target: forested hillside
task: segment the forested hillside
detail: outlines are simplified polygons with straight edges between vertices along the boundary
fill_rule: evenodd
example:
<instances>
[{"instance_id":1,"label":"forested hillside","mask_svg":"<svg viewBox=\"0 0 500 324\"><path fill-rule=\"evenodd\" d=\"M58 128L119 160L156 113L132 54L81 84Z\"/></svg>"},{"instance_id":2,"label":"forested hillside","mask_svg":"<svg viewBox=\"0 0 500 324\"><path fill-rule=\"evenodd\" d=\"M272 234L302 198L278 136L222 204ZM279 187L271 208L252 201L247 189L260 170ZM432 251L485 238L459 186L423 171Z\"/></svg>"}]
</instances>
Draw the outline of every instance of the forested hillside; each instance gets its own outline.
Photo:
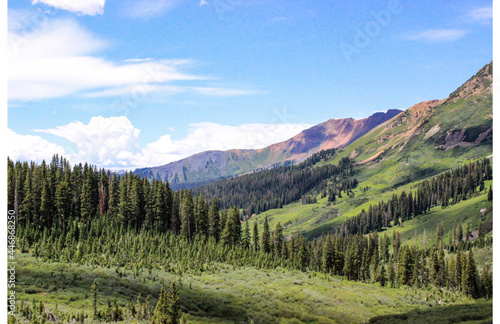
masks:
<instances>
[{"instance_id":1,"label":"forested hillside","mask_svg":"<svg viewBox=\"0 0 500 324\"><path fill-rule=\"evenodd\" d=\"M88 164L71 165L65 158L55 155L51 161L40 163L8 160L8 207L16 216L17 257L19 261L18 305L21 322L68 321L96 323L106 321L157 323L166 318L196 323L367 322L381 322L404 318L417 321L446 322L489 321L492 315L492 244L493 172L491 160L491 63L445 100L420 103L374 129L344 148L319 151L299 164L267 168L193 189L173 190L167 181L146 178L128 172L120 176ZM465 307L467 314L457 311L457 307Z\"/></svg>"},{"instance_id":2,"label":"forested hillside","mask_svg":"<svg viewBox=\"0 0 500 324\"><path fill-rule=\"evenodd\" d=\"M491 179L491 167L487 159L432 179L416 192L415 200L396 197L377 212L376 208L367 214L354 218L337 229L334 234L309 241L296 232L288 241L284 238L283 227L279 222L272 229L266 217L261 230L256 222L242 221L239 209L220 210L217 198L210 203L201 195L194 199L190 191L172 191L165 182L145 180L130 174L120 177L88 165L71 167L67 161L56 156L50 164L43 163L39 165L9 161L9 207L19 211L18 228L19 248L22 253L28 252L40 262L50 262L116 269L116 274L119 278L129 271L133 277L144 276L144 270L154 282L157 271L183 276L185 274L219 273L227 265L260 269L284 269L305 272L317 272L362 282L392 287L408 286L417 289L432 287L440 289L442 298L449 299L454 293L465 296L492 298L492 275L489 266L477 267L473 251L491 246L491 237L485 235L490 231L483 226L458 230L454 240L446 244L442 241L443 234L438 234L437 245L421 247L403 244L397 231L391 237L376 233L400 224L429 210L475 197L486 197L492 201L491 187L487 195L483 182ZM130 306L116 305L123 319L139 319ZM106 310L95 304L94 320L105 319ZM379 221L386 205L387 211L394 210L394 217ZM38 316L34 307L25 309L27 318ZM217 312L207 310L204 315L217 317ZM468 240L473 230L478 230L474 241ZM59 313L60 318L71 318L71 314ZM448 183L454 184L463 183L452 190ZM452 194L456 188L462 188L459 195ZM184 312L194 312L185 306ZM361 237L360 232L370 234Z\"/></svg>"}]
</instances>

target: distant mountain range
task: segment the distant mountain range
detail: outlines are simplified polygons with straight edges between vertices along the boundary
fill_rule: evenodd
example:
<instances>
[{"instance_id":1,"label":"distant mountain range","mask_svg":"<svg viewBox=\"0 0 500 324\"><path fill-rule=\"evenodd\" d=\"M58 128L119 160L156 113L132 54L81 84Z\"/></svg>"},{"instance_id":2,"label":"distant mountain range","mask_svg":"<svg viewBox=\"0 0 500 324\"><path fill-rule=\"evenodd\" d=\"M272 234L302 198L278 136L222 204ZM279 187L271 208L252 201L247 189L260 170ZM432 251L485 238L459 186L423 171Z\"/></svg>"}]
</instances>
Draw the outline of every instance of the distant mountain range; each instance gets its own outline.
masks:
<instances>
[{"instance_id":1,"label":"distant mountain range","mask_svg":"<svg viewBox=\"0 0 500 324\"><path fill-rule=\"evenodd\" d=\"M352 118L340 119L332 119L305 130L288 140L259 149L233 149L225 151L208 151L199 153L181 160L160 166L137 169L133 173L147 178L166 180L173 185L194 186L215 180L253 171L301 161L321 150L343 147L351 143L375 127L389 120L402 112L401 110L391 109L384 113L380 112L374 114L367 118L356 120Z\"/></svg>"}]
</instances>

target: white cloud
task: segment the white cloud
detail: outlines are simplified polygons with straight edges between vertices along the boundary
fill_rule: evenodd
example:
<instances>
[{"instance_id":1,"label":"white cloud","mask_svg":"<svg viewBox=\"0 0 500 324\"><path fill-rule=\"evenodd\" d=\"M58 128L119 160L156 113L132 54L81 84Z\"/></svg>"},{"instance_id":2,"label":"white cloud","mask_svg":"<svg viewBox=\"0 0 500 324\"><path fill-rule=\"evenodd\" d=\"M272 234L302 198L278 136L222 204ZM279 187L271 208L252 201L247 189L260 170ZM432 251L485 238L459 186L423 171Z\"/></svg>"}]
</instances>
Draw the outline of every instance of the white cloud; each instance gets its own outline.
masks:
<instances>
[{"instance_id":1,"label":"white cloud","mask_svg":"<svg viewBox=\"0 0 500 324\"><path fill-rule=\"evenodd\" d=\"M174 139L168 134L162 135L157 141L147 144L143 149L138 146L140 130L134 127L130 121L124 116L106 118L99 116L92 118L88 124L77 121L51 129L41 129L36 131L61 137L69 141L79 149L74 152L66 152L66 157L72 163L87 162L108 168L128 168L160 165L175 161L203 151L212 150L247 149L256 149L289 139L312 125L306 124L247 124L236 126L223 125L216 123L207 122L190 124L187 136L181 139ZM46 159L51 157L55 153L65 153L61 146L52 144L38 136L28 136L29 140L23 149L24 154L15 154L27 160L32 159L29 154L31 145L36 145L42 147ZM32 138L36 138L38 142L34 143ZM23 140L17 139L16 145ZM37 153L37 157L42 155Z\"/></svg>"},{"instance_id":2,"label":"white cloud","mask_svg":"<svg viewBox=\"0 0 500 324\"><path fill-rule=\"evenodd\" d=\"M180 1L178 0L140 0L138 1L129 2L130 6L129 6L127 11L129 16L136 18L145 18L149 17L158 16L170 10L176 6Z\"/></svg>"},{"instance_id":3,"label":"white cloud","mask_svg":"<svg viewBox=\"0 0 500 324\"><path fill-rule=\"evenodd\" d=\"M403 37L407 40L421 40L435 42L450 42L455 41L463 37L467 34L467 31L458 29L432 29L413 34L408 34Z\"/></svg>"},{"instance_id":4,"label":"white cloud","mask_svg":"<svg viewBox=\"0 0 500 324\"><path fill-rule=\"evenodd\" d=\"M43 3L47 5L51 6L55 8L66 10L76 13L88 15L92 15L92 16L97 14L102 15L104 11L105 0L32 0L32 4Z\"/></svg>"},{"instance_id":5,"label":"white cloud","mask_svg":"<svg viewBox=\"0 0 500 324\"><path fill-rule=\"evenodd\" d=\"M39 27L27 32L22 29L23 24L17 24L18 28L9 30L9 100L26 100L50 98L95 90L111 91L124 87L165 83L180 80L196 80L205 78L187 74L180 71L179 67L190 63L190 60L168 60L128 62L116 63L102 58L91 56L91 54L104 49L106 45L104 41L95 37L86 31L73 20L54 20L42 22Z\"/></svg>"},{"instance_id":6,"label":"white cloud","mask_svg":"<svg viewBox=\"0 0 500 324\"><path fill-rule=\"evenodd\" d=\"M20 135L8 128L6 133L7 139L5 143L8 156L13 160L30 161L35 161L39 163L43 160L50 160L55 153L62 155L66 154L64 148L58 145L51 143L39 136L25 135Z\"/></svg>"},{"instance_id":7,"label":"white cloud","mask_svg":"<svg viewBox=\"0 0 500 324\"><path fill-rule=\"evenodd\" d=\"M491 23L493 16L493 11L491 6L486 6L488 7L479 7L472 10L465 15L465 21L478 22L483 24L487 24Z\"/></svg>"},{"instance_id":8,"label":"white cloud","mask_svg":"<svg viewBox=\"0 0 500 324\"><path fill-rule=\"evenodd\" d=\"M194 63L188 59L155 60L150 58L124 60L116 62L96 56L96 53L103 51L109 45L105 41L96 37L84 29L75 20L67 19L48 20L44 18L37 20L32 17L14 12L9 20L8 49L8 90L9 100L28 100L47 99L77 94L84 97L121 96L127 95L134 99L142 95L150 93L173 94L182 92L206 96L216 96L223 97L249 95L260 93L251 89L238 89L188 85L178 86L171 83L178 81L198 82L209 79L210 77L184 73L181 69Z\"/></svg>"},{"instance_id":9,"label":"white cloud","mask_svg":"<svg viewBox=\"0 0 500 324\"><path fill-rule=\"evenodd\" d=\"M173 140L170 135L163 135L155 142L149 144L136 157L134 164L138 166L149 166L160 165L175 161L203 151L214 150L245 149L256 149L260 148L289 139L303 130L312 126L308 124L247 124L236 126L222 125L217 123L207 122L190 124L190 128L186 137L179 140Z\"/></svg>"},{"instance_id":10,"label":"white cloud","mask_svg":"<svg viewBox=\"0 0 500 324\"><path fill-rule=\"evenodd\" d=\"M55 135L66 139L78 147L79 151L68 157L70 161L89 162L106 167L112 165L122 165L126 166L128 162L124 163L122 161L130 161L139 150L138 142L140 130L135 128L129 120L125 117L112 117L106 118L99 116L91 118L90 122L86 125L79 121L71 123L51 129L41 129L36 131Z\"/></svg>"},{"instance_id":11,"label":"white cloud","mask_svg":"<svg viewBox=\"0 0 500 324\"><path fill-rule=\"evenodd\" d=\"M228 97L243 96L264 94L264 92L253 89L225 88L207 87L198 87L182 86L166 85L144 84L138 84L130 86L118 87L101 91L89 92L82 96L90 98L115 96L124 95L128 95L133 100L139 99L142 96L153 93L164 95L172 95L182 93L190 93L202 96L217 97Z\"/></svg>"}]
</instances>

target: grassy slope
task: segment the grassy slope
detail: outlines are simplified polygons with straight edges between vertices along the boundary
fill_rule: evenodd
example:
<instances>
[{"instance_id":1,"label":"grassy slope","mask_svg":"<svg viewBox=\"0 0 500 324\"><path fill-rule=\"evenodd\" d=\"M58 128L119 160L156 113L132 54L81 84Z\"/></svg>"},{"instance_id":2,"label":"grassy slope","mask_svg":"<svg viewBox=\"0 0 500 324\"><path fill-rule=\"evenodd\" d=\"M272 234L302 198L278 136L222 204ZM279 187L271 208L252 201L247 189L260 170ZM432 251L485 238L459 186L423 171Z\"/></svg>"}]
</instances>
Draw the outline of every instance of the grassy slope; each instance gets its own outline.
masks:
<instances>
[{"instance_id":1,"label":"grassy slope","mask_svg":"<svg viewBox=\"0 0 500 324\"><path fill-rule=\"evenodd\" d=\"M366 160L380 152L384 152L372 161L359 166L356 176L360 184L354 191L354 197L345 197L329 207L325 199L320 199L317 204L302 206L297 202L283 208L267 211L257 216L256 220L261 224L265 215L270 215L272 229L278 221L287 225L285 233L289 234L295 231L299 231L309 236L317 236L331 230L332 226L341 224L344 218L358 214L362 209L367 210L370 204L377 203L381 200L386 200L394 194L416 186L423 179L431 177L445 171L481 158L492 156L492 143L462 147L457 146L443 150L437 148L445 142L444 138L449 130L464 130L476 136L479 129L490 127L492 123L492 93L487 93L443 104L426 111L410 109L375 128L346 147L337 151L337 155L332 160L320 162L319 165L326 163L336 164L344 157L355 157L358 162ZM490 84L485 80L485 87Z\"/></svg>"},{"instance_id":2,"label":"grassy slope","mask_svg":"<svg viewBox=\"0 0 500 324\"><path fill-rule=\"evenodd\" d=\"M443 303L440 307L458 304L468 304L475 308L476 303L461 297L424 290L383 288L376 284L368 284L352 282L329 276L309 274L295 271L275 270L269 271L252 268L237 268L229 267L217 274L187 275L182 277L161 271L153 271L152 276L145 272L135 279L129 272L128 277L118 278L114 269L82 267L67 264L39 262L28 254L19 255L18 271L20 298L29 301L34 297L45 302L52 312L57 302L59 310L68 311L84 310L91 314L91 296L89 289L94 279L98 279L100 292L99 297L103 310L108 298L117 298L119 304L124 305L129 301L135 302L138 294L158 296L161 284L168 285L170 281L182 282L180 288L183 310L190 313L191 323L248 323L251 319L256 323L353 323L367 322L371 317L410 312L414 310L428 311L430 306L438 306L438 299L442 299ZM485 314L483 319L491 318L491 312ZM61 275L60 268L65 269Z\"/></svg>"}]
</instances>

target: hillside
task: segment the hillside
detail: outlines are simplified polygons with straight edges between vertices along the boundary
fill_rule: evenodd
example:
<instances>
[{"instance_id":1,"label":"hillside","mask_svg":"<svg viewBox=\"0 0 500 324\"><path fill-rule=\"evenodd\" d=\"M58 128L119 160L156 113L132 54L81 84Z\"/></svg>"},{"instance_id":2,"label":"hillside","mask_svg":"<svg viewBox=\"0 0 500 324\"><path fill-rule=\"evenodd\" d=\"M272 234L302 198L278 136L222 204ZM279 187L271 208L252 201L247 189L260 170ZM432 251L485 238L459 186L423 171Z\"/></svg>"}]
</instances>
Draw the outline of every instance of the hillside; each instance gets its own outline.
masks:
<instances>
[{"instance_id":1,"label":"hillside","mask_svg":"<svg viewBox=\"0 0 500 324\"><path fill-rule=\"evenodd\" d=\"M433 175L461 164L468 160L489 156L492 150L492 63L489 63L446 99L429 101L412 106L403 113L380 125L355 142L345 148L336 159L348 156L356 159L361 166L360 179L369 180L371 187L387 188L394 187Z\"/></svg>"},{"instance_id":2,"label":"hillside","mask_svg":"<svg viewBox=\"0 0 500 324\"><path fill-rule=\"evenodd\" d=\"M395 193L414 188L419 181L472 161L491 156L492 152L492 63L489 63L454 92L447 99L426 101L415 105L388 121L376 127L346 147L337 150L334 158L320 161L317 165L336 164L343 158L348 157L356 159L357 165L354 177L359 181L359 187L333 204L328 203L326 198L320 199L322 190L312 190L311 194L318 195L318 203L305 205L298 203L291 204L279 209L269 210L257 216L256 220L261 223L265 215L270 215L272 227L278 222L286 225L285 233L289 234L298 231L312 237L331 232L335 226L340 226L345 219L358 214L363 209L368 210L369 206L383 200L387 201Z\"/></svg>"},{"instance_id":3,"label":"hillside","mask_svg":"<svg viewBox=\"0 0 500 324\"><path fill-rule=\"evenodd\" d=\"M105 321L148 323L162 308L154 309L162 288L175 281L180 292L179 305L183 319L195 323L288 323L387 323L405 321L441 323L492 321L492 242L493 204L491 154L491 68L489 64L446 99L420 103L373 129L344 148L318 151L301 163L218 181L194 190L172 190L167 183L127 173L120 177L88 165L71 167L63 157L38 165L8 160L8 209L20 212L16 232L16 258L19 280L16 285L21 322L40 322L51 319L95 323ZM294 153L301 153L300 138L321 138L305 131L288 146ZM263 212L242 223L242 216L250 217L254 210Z\"/></svg>"},{"instance_id":4,"label":"hillside","mask_svg":"<svg viewBox=\"0 0 500 324\"><path fill-rule=\"evenodd\" d=\"M351 143L375 127L399 114L400 110L391 109L384 113L376 113L367 118L356 120L352 118L342 119L332 119L303 131L290 139L261 149L252 150L234 149L226 151L208 151L196 154L187 158L161 166L138 169L133 172L149 179L155 179L168 180L174 187L179 184L190 185L200 184L222 178L229 177L254 170L301 161L321 150L343 147Z\"/></svg>"}]
</instances>

